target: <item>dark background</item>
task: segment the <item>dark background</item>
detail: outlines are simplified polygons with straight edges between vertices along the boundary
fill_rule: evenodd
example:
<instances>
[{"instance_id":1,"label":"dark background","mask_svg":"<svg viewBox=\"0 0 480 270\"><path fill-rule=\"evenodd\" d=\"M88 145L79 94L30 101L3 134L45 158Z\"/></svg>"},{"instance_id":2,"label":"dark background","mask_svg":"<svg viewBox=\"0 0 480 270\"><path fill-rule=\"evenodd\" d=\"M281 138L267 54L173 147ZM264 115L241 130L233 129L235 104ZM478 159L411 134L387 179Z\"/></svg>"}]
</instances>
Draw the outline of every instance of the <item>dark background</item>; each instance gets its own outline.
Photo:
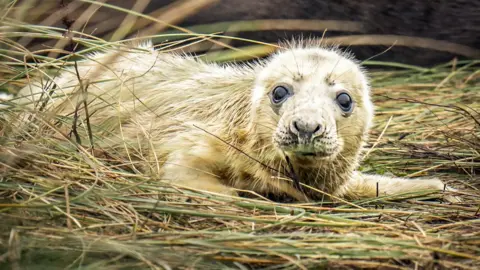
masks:
<instances>
[{"instance_id":1,"label":"dark background","mask_svg":"<svg viewBox=\"0 0 480 270\"><path fill-rule=\"evenodd\" d=\"M391 0L378 0L374 1L360 0L268 0L264 1L250 0L220 0L192 11L185 17L180 16L171 22L183 26L187 26L226 21L262 19L304 19L353 21L361 24L361 30L356 32L327 31L325 37L331 37L341 35L397 35L414 37L428 38L465 45L477 51L467 57L461 53L449 53L431 49L426 49L402 46L396 46L374 59L427 66L447 62L456 57L460 59L469 58L479 58L480 38L480 0L453 0L449 1L443 0L430 1L414 0L395 1ZM54 25L61 26L73 22L78 18L81 8L73 11L69 5L77 1L46 0L32 9L31 14L38 15L26 17L37 23L56 10L62 10L63 20L58 20ZM102 7L90 18L88 30L95 29L96 35L105 35L121 23L125 16L125 13ZM306 36L322 37L323 31L313 32L299 30L293 31L282 30L234 33L241 37L275 43L282 40L301 35ZM387 45L373 46L357 46L349 47L359 59L366 59L382 52L387 49ZM142 13L148 14L162 8L187 2L187 0L171 1L167 0L145 1L146 5ZM130 8L138 1L132 0L113 0L105 2ZM246 45L241 42L232 42L234 46ZM83 3L81 7L86 8L91 4ZM43 10L43 14L38 16L39 10ZM438 49L443 45L439 44Z\"/></svg>"}]
</instances>

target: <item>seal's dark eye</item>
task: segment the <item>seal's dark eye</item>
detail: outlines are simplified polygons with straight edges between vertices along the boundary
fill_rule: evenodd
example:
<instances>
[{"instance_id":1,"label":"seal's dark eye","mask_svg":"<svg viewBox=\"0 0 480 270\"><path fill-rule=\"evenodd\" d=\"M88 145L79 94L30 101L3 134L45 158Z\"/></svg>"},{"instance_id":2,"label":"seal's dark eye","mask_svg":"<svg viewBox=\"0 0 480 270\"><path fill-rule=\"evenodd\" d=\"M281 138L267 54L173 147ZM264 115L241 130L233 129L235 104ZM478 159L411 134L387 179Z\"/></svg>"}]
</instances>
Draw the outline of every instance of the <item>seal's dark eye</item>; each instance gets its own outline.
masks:
<instances>
[{"instance_id":1,"label":"seal's dark eye","mask_svg":"<svg viewBox=\"0 0 480 270\"><path fill-rule=\"evenodd\" d=\"M290 93L288 89L286 87L282 86L277 86L273 91L271 95L272 102L275 104L278 104L285 100L289 97Z\"/></svg>"},{"instance_id":2,"label":"seal's dark eye","mask_svg":"<svg viewBox=\"0 0 480 270\"><path fill-rule=\"evenodd\" d=\"M350 113L353 107L353 101L349 94L345 93L341 93L337 95L336 100L343 112Z\"/></svg>"}]
</instances>

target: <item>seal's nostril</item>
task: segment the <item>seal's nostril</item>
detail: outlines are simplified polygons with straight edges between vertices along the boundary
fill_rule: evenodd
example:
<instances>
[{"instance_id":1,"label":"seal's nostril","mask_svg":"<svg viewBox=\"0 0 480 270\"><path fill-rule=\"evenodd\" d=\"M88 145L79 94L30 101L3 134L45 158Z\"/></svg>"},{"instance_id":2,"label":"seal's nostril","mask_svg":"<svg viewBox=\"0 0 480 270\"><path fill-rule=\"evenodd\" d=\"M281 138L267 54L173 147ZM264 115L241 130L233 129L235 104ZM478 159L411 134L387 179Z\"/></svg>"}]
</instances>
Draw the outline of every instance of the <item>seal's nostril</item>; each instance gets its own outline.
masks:
<instances>
[{"instance_id":1,"label":"seal's nostril","mask_svg":"<svg viewBox=\"0 0 480 270\"><path fill-rule=\"evenodd\" d=\"M315 123L307 123L297 120L295 120L291 122L291 126L290 128L292 132L300 136L305 136L310 137L317 133L319 133L322 129L322 125Z\"/></svg>"},{"instance_id":2,"label":"seal's nostril","mask_svg":"<svg viewBox=\"0 0 480 270\"><path fill-rule=\"evenodd\" d=\"M294 121L293 123L294 129L295 127L296 132L300 132L301 131L297 124L297 121Z\"/></svg>"}]
</instances>

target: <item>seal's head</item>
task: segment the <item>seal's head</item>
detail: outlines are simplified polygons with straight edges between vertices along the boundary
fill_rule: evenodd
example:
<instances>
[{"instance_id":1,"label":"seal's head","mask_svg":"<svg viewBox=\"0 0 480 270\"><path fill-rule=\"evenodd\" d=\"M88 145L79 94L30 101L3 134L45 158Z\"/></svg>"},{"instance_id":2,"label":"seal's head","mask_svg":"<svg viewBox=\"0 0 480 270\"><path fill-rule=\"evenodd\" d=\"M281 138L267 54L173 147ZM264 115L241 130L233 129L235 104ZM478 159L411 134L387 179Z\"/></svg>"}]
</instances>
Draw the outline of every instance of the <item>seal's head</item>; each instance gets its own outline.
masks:
<instances>
[{"instance_id":1,"label":"seal's head","mask_svg":"<svg viewBox=\"0 0 480 270\"><path fill-rule=\"evenodd\" d=\"M275 149L294 157L305 160L328 159L334 159L340 155L344 157L355 155L359 152L368 132L373 115L373 106L371 102L367 79L359 65L348 55L337 50L324 48L318 46L304 47L306 46L287 49L279 52L266 62L259 74L253 91L252 100L253 110L252 114L257 133L263 140L271 140Z\"/></svg>"}]
</instances>

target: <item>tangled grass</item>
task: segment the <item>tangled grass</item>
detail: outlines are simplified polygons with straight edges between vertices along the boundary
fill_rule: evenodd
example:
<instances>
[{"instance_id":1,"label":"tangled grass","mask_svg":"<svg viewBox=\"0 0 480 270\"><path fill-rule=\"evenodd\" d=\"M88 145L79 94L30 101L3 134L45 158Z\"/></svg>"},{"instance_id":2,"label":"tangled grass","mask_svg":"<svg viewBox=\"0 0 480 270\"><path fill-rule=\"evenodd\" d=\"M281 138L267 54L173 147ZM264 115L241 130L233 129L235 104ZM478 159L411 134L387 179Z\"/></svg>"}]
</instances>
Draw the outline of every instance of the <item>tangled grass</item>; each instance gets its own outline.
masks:
<instances>
[{"instance_id":1,"label":"tangled grass","mask_svg":"<svg viewBox=\"0 0 480 270\"><path fill-rule=\"evenodd\" d=\"M453 61L444 65L428 68L370 61L363 63L369 68L377 110L374 127L362 167L363 171L412 177L434 175L457 187L464 202L452 204L441 202L442 193L419 192L344 203L321 202L305 204L274 202L265 198L243 198L223 196L165 184L148 176L122 169L120 161L106 154L108 149L92 149L59 132L52 123L43 129L36 129L33 120L29 130L17 130L4 120L22 108L7 106L0 110L0 250L0 268L5 269L257 269L316 269L321 268L360 269L479 269L480 263L480 182L478 175L480 167L480 106L479 61ZM33 77L45 74L56 74L55 70L70 65L90 52L120 44L74 30L26 23L3 15L1 20L0 71L0 90L14 93ZM188 33L151 35L153 39L173 39L162 44L159 49L169 51L207 40L222 44L220 35ZM258 55L273 50L273 46L257 43L253 50L238 49L201 55L213 61L230 60L234 57ZM76 48L74 53L57 48L32 51L16 41L25 37L54 40ZM171 194L187 198L182 202L169 200ZM116 38L125 36L122 31L117 31Z\"/></svg>"}]
</instances>

